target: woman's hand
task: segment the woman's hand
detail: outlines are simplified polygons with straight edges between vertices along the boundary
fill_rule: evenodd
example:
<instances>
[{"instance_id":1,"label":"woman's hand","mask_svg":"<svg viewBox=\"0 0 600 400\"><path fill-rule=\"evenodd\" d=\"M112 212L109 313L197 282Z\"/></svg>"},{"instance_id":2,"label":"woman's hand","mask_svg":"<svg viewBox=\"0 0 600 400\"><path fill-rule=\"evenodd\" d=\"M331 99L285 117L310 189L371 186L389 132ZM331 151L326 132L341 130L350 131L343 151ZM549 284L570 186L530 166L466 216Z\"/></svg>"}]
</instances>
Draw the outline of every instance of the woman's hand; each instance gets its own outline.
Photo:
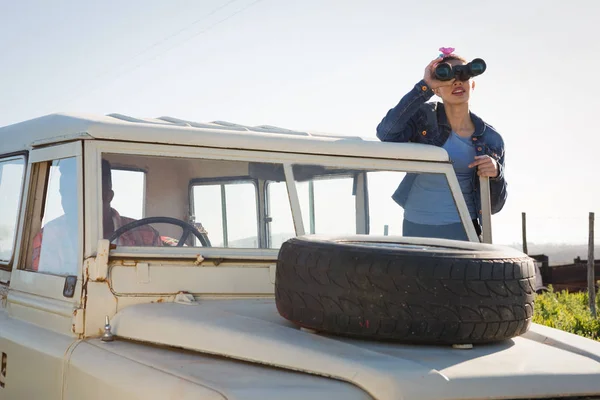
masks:
<instances>
[{"instance_id":1,"label":"woman's hand","mask_svg":"<svg viewBox=\"0 0 600 400\"><path fill-rule=\"evenodd\" d=\"M440 81L435 78L435 68L441 60L440 56L429 63L425 70L424 75L424 80L427 85L433 90L434 90L440 87L446 86L450 86L454 83L455 79L452 79L448 81Z\"/></svg>"},{"instance_id":2,"label":"woman's hand","mask_svg":"<svg viewBox=\"0 0 600 400\"><path fill-rule=\"evenodd\" d=\"M475 156L475 161L469 164L469 168L477 167L477 173L479 177L485 177L496 178L499 173L498 165L497 161L493 158L487 155L483 155L481 156Z\"/></svg>"}]
</instances>

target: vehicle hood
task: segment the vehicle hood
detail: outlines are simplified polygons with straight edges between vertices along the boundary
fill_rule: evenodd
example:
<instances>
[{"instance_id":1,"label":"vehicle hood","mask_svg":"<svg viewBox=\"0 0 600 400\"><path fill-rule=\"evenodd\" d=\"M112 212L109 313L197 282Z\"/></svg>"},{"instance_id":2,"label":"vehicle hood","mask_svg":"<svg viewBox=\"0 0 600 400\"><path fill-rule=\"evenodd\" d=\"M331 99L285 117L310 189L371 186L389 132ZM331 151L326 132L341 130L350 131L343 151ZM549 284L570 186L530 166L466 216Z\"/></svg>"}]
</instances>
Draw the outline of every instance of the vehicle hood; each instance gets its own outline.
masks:
<instances>
[{"instance_id":1,"label":"vehicle hood","mask_svg":"<svg viewBox=\"0 0 600 400\"><path fill-rule=\"evenodd\" d=\"M600 343L571 334L534 324L528 333L510 340L490 345L477 345L470 349L455 349L450 346L412 345L351 339L312 333L302 330L279 316L273 300L246 300L200 300L191 304L161 303L134 305L119 311L112 321L112 331L117 337L176 347L341 380L355 385L379 400L405 399L511 399L600 394Z\"/></svg>"}]
</instances>

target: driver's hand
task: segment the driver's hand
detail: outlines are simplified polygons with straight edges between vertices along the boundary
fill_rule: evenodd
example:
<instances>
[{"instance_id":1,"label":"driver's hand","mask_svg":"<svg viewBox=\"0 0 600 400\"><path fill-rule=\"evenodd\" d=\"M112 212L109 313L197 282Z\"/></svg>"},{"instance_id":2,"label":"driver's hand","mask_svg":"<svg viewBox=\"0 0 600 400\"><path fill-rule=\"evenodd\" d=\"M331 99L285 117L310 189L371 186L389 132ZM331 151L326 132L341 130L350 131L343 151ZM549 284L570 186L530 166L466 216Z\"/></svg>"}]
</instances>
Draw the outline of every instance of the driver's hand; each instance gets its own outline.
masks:
<instances>
[{"instance_id":1,"label":"driver's hand","mask_svg":"<svg viewBox=\"0 0 600 400\"><path fill-rule=\"evenodd\" d=\"M161 236L161 240L162 246L171 247L175 246L179 243L178 242L176 239L169 237L165 236Z\"/></svg>"}]
</instances>

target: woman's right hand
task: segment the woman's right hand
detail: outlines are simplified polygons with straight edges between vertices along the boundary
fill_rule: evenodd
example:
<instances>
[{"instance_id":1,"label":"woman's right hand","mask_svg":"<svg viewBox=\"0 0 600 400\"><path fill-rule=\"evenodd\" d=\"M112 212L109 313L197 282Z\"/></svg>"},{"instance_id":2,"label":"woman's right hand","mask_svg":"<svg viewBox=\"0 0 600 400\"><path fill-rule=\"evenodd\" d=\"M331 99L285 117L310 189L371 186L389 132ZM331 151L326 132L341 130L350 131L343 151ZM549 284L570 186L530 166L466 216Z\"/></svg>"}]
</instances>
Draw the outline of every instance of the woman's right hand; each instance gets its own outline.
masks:
<instances>
[{"instance_id":1,"label":"woman's right hand","mask_svg":"<svg viewBox=\"0 0 600 400\"><path fill-rule=\"evenodd\" d=\"M435 69L436 67L442 59L439 57L429 63L425 70L424 76L424 80L427 85L433 90L434 90L440 87L446 86L450 86L454 83L455 79L452 79L448 81L441 81L435 78Z\"/></svg>"}]
</instances>

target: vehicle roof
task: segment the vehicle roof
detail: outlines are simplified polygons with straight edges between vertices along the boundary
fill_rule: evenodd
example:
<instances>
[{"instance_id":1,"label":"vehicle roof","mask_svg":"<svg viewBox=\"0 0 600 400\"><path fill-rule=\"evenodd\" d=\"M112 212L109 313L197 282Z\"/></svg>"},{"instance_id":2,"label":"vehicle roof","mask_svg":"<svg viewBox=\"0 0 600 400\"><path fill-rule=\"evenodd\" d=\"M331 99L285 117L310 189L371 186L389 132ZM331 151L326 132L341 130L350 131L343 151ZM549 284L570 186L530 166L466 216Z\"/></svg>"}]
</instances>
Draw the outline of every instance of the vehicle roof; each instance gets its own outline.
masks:
<instances>
[{"instance_id":1,"label":"vehicle roof","mask_svg":"<svg viewBox=\"0 0 600 400\"><path fill-rule=\"evenodd\" d=\"M382 143L377 140L351 136L292 130L268 125L250 126L221 121L207 122L196 122L169 117L149 118L136 118L120 114L98 115L55 113L0 128L0 154L4 154L31 149L35 147L78 139L116 140L130 142L255 150L380 158L445 162L449 161L447 153L443 148L414 143Z\"/></svg>"}]
</instances>

